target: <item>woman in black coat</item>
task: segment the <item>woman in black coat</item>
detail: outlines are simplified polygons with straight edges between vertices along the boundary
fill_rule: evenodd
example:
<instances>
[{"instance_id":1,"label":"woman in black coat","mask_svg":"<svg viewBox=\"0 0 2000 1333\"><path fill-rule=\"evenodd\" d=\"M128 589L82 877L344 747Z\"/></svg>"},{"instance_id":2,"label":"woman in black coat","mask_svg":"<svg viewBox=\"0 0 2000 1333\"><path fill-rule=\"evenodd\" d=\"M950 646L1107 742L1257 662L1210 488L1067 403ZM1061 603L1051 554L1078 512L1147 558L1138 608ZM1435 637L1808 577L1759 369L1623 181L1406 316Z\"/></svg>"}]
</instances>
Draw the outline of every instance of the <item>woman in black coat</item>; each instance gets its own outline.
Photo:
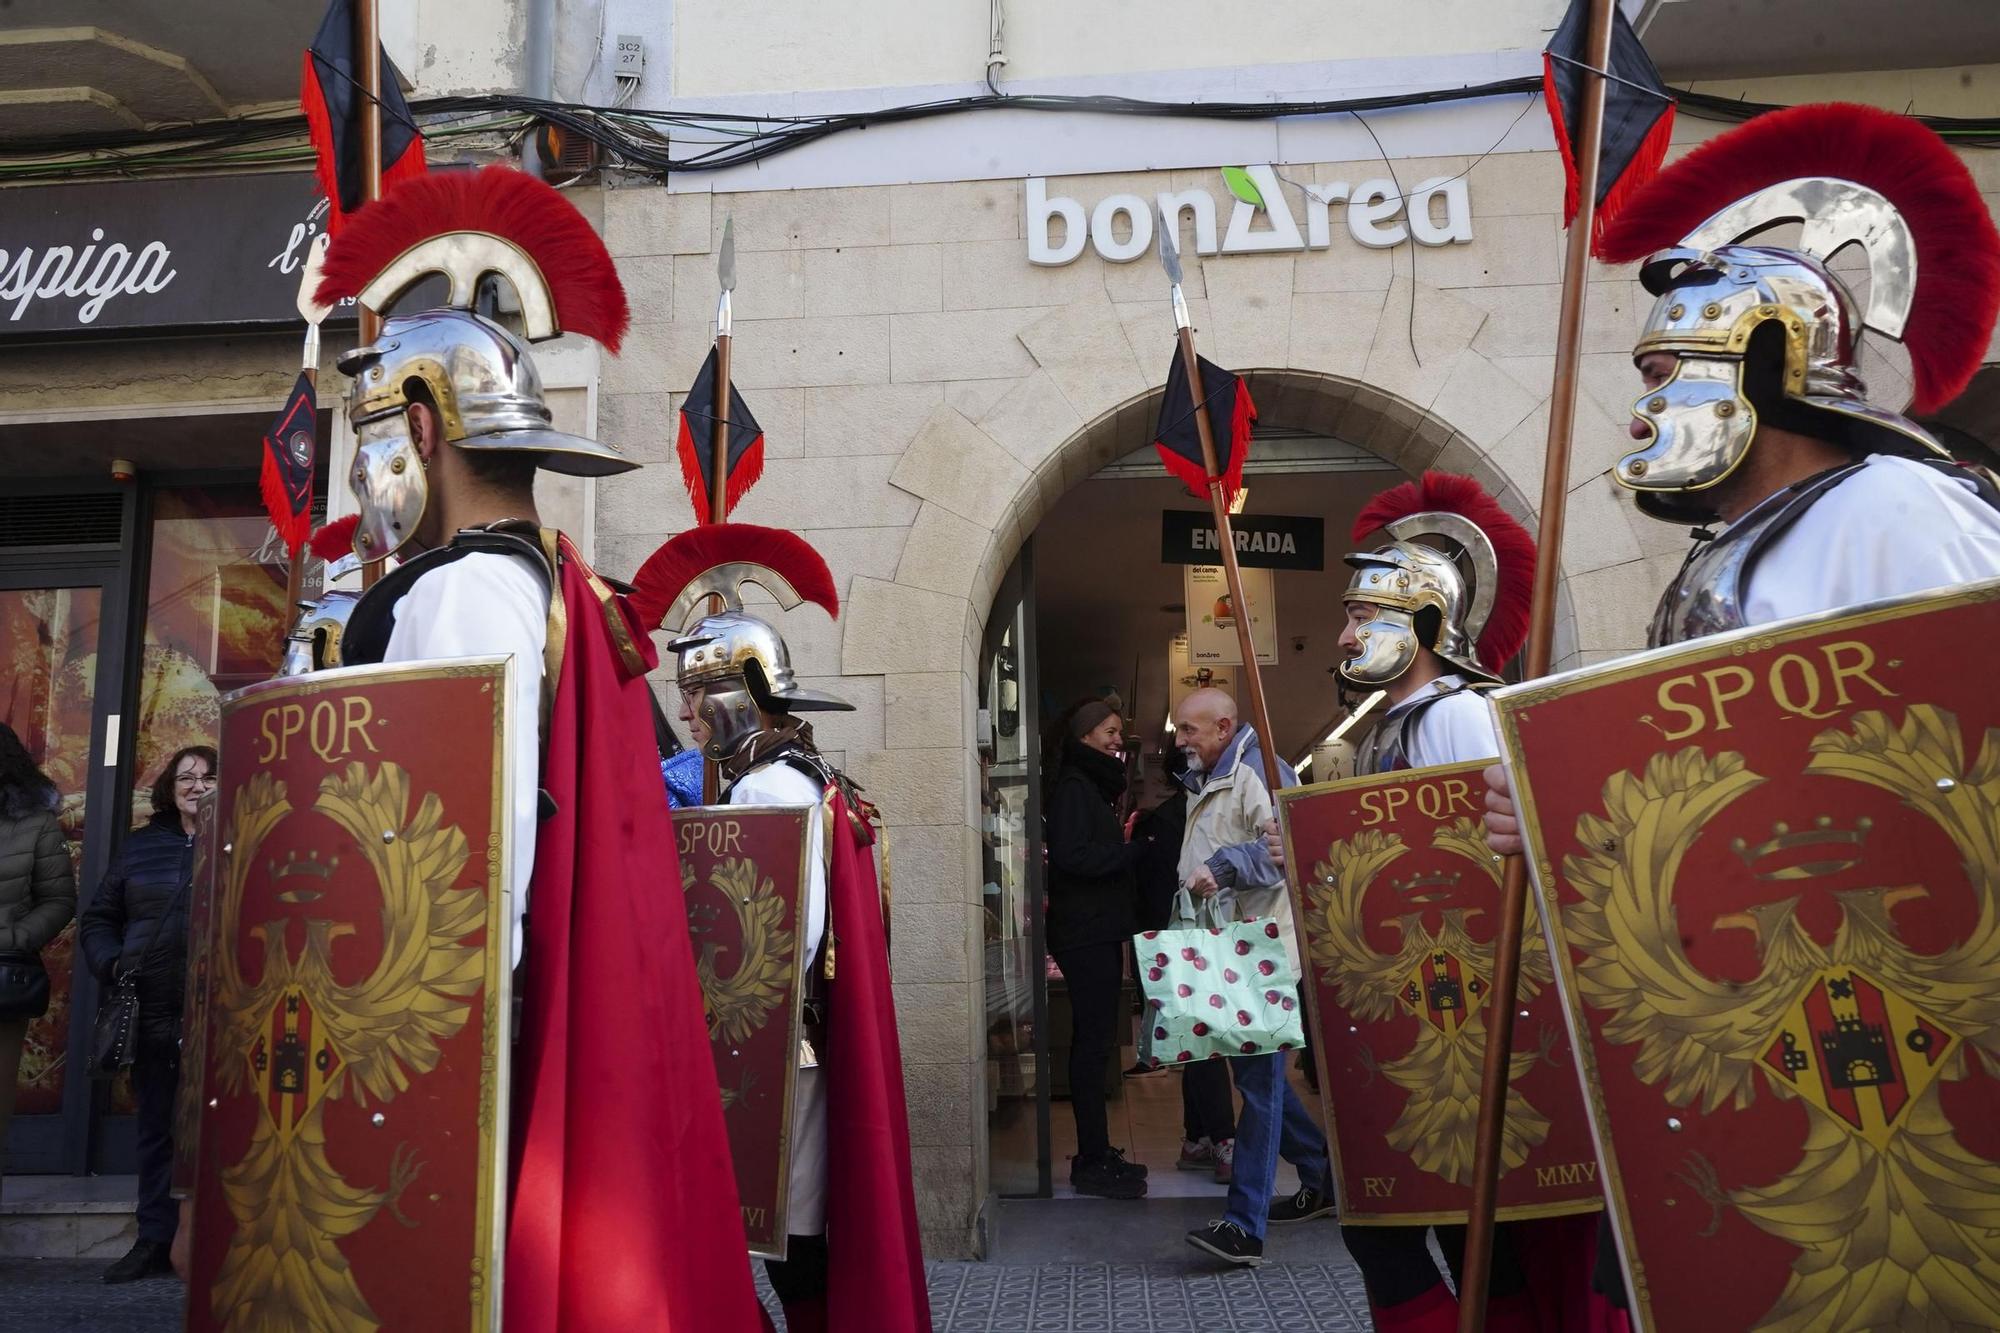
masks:
<instances>
[{"instance_id":1,"label":"woman in black coat","mask_svg":"<svg viewBox=\"0 0 2000 1333\"><path fill-rule=\"evenodd\" d=\"M75 915L76 899L70 854L57 817L58 792L9 725L0 721L0 962L9 978L6 1013L0 1013L0 1167L4 1167L4 1146L15 1098L26 1033L32 1019L47 1009L47 990L41 988L39 1006L28 1003L33 978L44 971L39 955Z\"/></svg>"},{"instance_id":2,"label":"woman in black coat","mask_svg":"<svg viewBox=\"0 0 2000 1333\"><path fill-rule=\"evenodd\" d=\"M188 892L192 877L194 824L199 801L216 783L217 754L210 746L192 746L177 751L152 786L152 820L128 834L116 864L100 885L81 921L80 941L89 967L107 992L124 975L135 974L140 1011L132 1076L138 1103L136 1134L139 1165L138 1238L130 1251L105 1271L105 1282L124 1282L170 1272L169 1255L180 1211L171 1196L173 1122L187 956Z\"/></svg>"},{"instance_id":3,"label":"woman in black coat","mask_svg":"<svg viewBox=\"0 0 2000 1333\"><path fill-rule=\"evenodd\" d=\"M1069 1079L1079 1147L1070 1172L1076 1192L1114 1198L1140 1198L1146 1193L1145 1168L1129 1163L1109 1142L1105 1088L1107 1065L1115 1049L1124 955L1135 926L1136 871L1146 844L1125 840L1115 806L1126 790L1125 766L1120 755L1123 721L1110 703L1092 699L1074 707L1058 726L1059 753L1044 816L1048 871L1047 941L1068 988L1072 1015Z\"/></svg>"}]
</instances>

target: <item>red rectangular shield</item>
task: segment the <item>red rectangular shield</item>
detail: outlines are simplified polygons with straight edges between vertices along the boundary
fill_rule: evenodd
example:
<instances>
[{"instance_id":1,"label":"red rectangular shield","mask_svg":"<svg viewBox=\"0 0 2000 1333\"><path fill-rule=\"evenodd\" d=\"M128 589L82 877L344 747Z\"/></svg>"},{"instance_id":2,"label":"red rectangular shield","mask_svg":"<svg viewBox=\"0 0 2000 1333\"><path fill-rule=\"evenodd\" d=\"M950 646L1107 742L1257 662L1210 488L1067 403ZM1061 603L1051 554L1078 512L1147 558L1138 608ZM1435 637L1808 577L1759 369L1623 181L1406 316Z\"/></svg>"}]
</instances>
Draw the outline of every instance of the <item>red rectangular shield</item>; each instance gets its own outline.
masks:
<instances>
[{"instance_id":1,"label":"red rectangular shield","mask_svg":"<svg viewBox=\"0 0 2000 1333\"><path fill-rule=\"evenodd\" d=\"M206 996L199 1064L183 1074L202 1090L187 1328L201 1332L236 1326L250 1309L266 1327L498 1330L506 1175L509 982L511 971L508 660L473 659L350 669L264 682L224 697L216 872L204 964Z\"/></svg>"},{"instance_id":2,"label":"red rectangular shield","mask_svg":"<svg viewBox=\"0 0 2000 1333\"><path fill-rule=\"evenodd\" d=\"M1483 841L1483 763L1407 770L1292 789L1279 793L1288 858L1302 888L1296 912L1307 966L1344 1224L1464 1223L1471 1203L1470 1181L1486 1042L1493 1016L1489 998L1500 897L1500 866ZM1595 1156L1546 950L1532 934L1523 958L1497 1217L1514 1220L1596 1211L1602 1207Z\"/></svg>"},{"instance_id":3,"label":"red rectangular shield","mask_svg":"<svg viewBox=\"0 0 2000 1333\"><path fill-rule=\"evenodd\" d=\"M687 909L737 1181L747 1245L753 1255L784 1259L792 1150L793 1100L799 1062L804 971L803 909L807 890L808 823L820 810L792 807L724 806L677 810L674 816Z\"/></svg>"},{"instance_id":4,"label":"red rectangular shield","mask_svg":"<svg viewBox=\"0 0 2000 1333\"><path fill-rule=\"evenodd\" d=\"M1635 1319L1642 1329L1990 1327L2000 1303L2000 929L2000 697L1981 661L2000 637L2000 581L1705 639L1506 689L1494 696L1571 1031L1579 1049Z\"/></svg>"}]
</instances>

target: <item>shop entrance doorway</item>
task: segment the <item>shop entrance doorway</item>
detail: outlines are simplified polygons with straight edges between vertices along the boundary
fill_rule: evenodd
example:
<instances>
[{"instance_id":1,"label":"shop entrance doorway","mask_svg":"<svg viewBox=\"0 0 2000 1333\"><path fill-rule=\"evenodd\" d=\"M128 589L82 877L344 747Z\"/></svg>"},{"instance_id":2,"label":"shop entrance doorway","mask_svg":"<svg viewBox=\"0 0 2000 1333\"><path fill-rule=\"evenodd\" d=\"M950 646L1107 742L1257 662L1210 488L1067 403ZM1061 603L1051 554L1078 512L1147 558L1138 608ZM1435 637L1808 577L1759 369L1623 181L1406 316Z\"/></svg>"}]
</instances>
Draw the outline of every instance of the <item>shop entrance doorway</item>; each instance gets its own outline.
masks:
<instances>
[{"instance_id":1,"label":"shop entrance doorway","mask_svg":"<svg viewBox=\"0 0 2000 1333\"><path fill-rule=\"evenodd\" d=\"M1043 732L1078 699L1119 696L1129 792L1119 807L1121 817L1178 797L1163 763L1173 749L1168 720L1175 704L1200 683L1238 691L1240 666L1204 661L1217 613L1207 567L1184 564L1209 549L1206 504L1169 477L1149 446L1114 460L1069 490L1041 519L1001 584L982 646L979 715L990 1179L999 1196L1069 1197L1069 1161L1077 1143L1067 1073L1071 1023L1070 991L1045 949L1046 875L1042 836ZM1299 766L1341 713L1330 670L1337 659L1348 533L1362 504L1405 473L1366 450L1313 431L1260 427L1246 472L1245 529L1259 529L1251 596L1268 587L1263 634L1276 658L1262 667L1279 753ZM1184 1131L1180 1072L1138 1070L1134 1020L1139 999L1128 970L1119 1002L1117 1052L1105 1070L1111 1142L1149 1169L1149 1198L1224 1193L1212 1171L1177 1170ZM1282 1167L1279 1188L1296 1184Z\"/></svg>"}]
</instances>

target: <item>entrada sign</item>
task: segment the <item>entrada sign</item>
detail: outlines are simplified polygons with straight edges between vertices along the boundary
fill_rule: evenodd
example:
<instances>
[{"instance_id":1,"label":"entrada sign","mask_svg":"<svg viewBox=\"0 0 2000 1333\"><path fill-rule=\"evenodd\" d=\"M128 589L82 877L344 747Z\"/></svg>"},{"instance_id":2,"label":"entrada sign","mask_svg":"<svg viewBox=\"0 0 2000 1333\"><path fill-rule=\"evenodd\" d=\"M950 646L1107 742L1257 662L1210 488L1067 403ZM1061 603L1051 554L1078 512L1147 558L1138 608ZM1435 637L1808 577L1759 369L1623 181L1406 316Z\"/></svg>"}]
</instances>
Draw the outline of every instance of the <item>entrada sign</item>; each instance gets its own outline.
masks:
<instances>
[{"instance_id":1,"label":"entrada sign","mask_svg":"<svg viewBox=\"0 0 2000 1333\"><path fill-rule=\"evenodd\" d=\"M1232 529L1240 566L1317 572L1324 568L1324 520L1316 516L1254 515L1242 514L1232 518ZM1163 564L1215 565L1222 547L1213 518L1208 511L1162 510L1161 559Z\"/></svg>"},{"instance_id":2,"label":"entrada sign","mask_svg":"<svg viewBox=\"0 0 2000 1333\"><path fill-rule=\"evenodd\" d=\"M1322 249L1332 245L1332 205L1343 204L1346 230L1355 242L1373 248L1390 248L1409 240L1431 247L1469 243L1473 237L1468 185L1463 176L1426 178L1405 195L1390 177L1311 184L1282 182L1271 165L1242 168L1226 227L1220 230L1217 199L1205 188L1160 192L1150 200L1137 194L1113 194L1088 209L1078 199L1048 195L1045 177L1026 180L1026 222L1029 260L1037 265L1062 266L1079 258L1088 242L1105 261L1129 263L1153 248L1157 217L1168 217L1179 227L1183 214L1192 214L1197 254L1267 253ZM1304 231L1289 199L1301 197ZM1062 220L1059 240L1055 220Z\"/></svg>"}]
</instances>

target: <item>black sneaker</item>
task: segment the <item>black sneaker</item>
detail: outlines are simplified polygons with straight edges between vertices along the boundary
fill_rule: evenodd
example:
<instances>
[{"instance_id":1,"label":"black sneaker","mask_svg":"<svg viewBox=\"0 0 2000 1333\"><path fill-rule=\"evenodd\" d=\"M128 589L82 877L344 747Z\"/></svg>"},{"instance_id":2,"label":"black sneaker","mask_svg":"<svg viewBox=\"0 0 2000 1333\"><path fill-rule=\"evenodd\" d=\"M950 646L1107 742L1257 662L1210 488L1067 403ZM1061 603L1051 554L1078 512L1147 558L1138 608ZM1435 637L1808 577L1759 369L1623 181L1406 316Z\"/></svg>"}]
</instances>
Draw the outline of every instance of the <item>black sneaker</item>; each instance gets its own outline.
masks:
<instances>
[{"instance_id":1,"label":"black sneaker","mask_svg":"<svg viewBox=\"0 0 2000 1333\"><path fill-rule=\"evenodd\" d=\"M1148 1176L1148 1169L1145 1165L1126 1161L1123 1149L1109 1148L1103 1160L1115 1170L1136 1179L1145 1180Z\"/></svg>"},{"instance_id":2,"label":"black sneaker","mask_svg":"<svg viewBox=\"0 0 2000 1333\"><path fill-rule=\"evenodd\" d=\"M170 1246L153 1241L139 1239L129 1251L106 1270L102 1276L102 1282L109 1284L120 1284L171 1273Z\"/></svg>"},{"instance_id":3,"label":"black sneaker","mask_svg":"<svg viewBox=\"0 0 2000 1333\"><path fill-rule=\"evenodd\" d=\"M1144 1179L1120 1169L1120 1160L1112 1152L1096 1158L1073 1157L1070 1177L1071 1185L1078 1194L1113 1199L1134 1200L1146 1197L1147 1185Z\"/></svg>"},{"instance_id":4,"label":"black sneaker","mask_svg":"<svg viewBox=\"0 0 2000 1333\"><path fill-rule=\"evenodd\" d=\"M1186 1233L1189 1244L1232 1265L1251 1267L1261 1266L1264 1262L1263 1242L1232 1223L1225 1221L1215 1221L1202 1228Z\"/></svg>"},{"instance_id":5,"label":"black sneaker","mask_svg":"<svg viewBox=\"0 0 2000 1333\"><path fill-rule=\"evenodd\" d=\"M1334 1216L1337 1212L1335 1201L1331 1194L1324 1194L1311 1186L1301 1188L1289 1198L1274 1202L1267 1215L1272 1224L1299 1222Z\"/></svg>"}]
</instances>

